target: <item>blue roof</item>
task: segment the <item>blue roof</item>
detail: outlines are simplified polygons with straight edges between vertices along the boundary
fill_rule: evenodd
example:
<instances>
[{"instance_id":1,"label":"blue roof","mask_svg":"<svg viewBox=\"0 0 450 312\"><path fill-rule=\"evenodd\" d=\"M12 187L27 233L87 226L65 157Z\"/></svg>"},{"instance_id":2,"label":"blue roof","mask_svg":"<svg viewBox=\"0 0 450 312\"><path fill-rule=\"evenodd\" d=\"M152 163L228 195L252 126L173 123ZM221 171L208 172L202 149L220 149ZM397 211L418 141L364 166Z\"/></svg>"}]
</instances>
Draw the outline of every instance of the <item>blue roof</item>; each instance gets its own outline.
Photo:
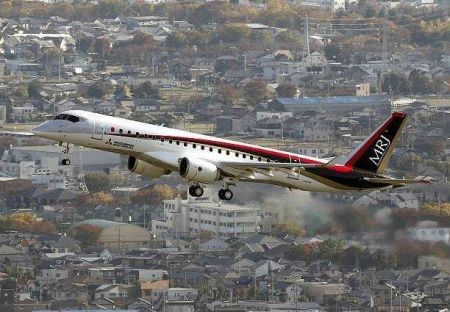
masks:
<instances>
[{"instance_id":1,"label":"blue roof","mask_svg":"<svg viewBox=\"0 0 450 312\"><path fill-rule=\"evenodd\" d=\"M305 97L277 98L278 102L279 102L283 105L289 106L294 105L324 105L328 104L332 105L357 104L386 104L390 103L389 95L370 95L368 96L342 96L320 97Z\"/></svg>"}]
</instances>

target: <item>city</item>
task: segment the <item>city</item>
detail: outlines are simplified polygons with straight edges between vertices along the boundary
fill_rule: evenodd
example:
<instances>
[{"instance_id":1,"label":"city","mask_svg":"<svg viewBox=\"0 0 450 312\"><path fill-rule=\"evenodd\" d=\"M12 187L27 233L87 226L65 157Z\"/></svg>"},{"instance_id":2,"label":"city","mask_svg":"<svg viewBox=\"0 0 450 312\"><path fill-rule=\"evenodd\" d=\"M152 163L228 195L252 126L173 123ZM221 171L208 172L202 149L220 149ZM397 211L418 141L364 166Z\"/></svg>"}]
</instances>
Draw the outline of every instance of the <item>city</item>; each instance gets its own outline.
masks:
<instances>
[{"instance_id":1,"label":"city","mask_svg":"<svg viewBox=\"0 0 450 312\"><path fill-rule=\"evenodd\" d=\"M229 1L135 1L113 0L88 1L4 0L0 2L0 311L159 311L163 312L222 311L383 311L390 312L449 311L450 303L450 35L449 0L388 1L299 0ZM36 126L69 110L87 111L162 126L323 159L344 159L394 112L407 113L406 123L392 154L386 174L394 179L420 179L433 182L361 192L307 192L283 187L241 182L230 187L236 194L230 201L217 197L222 183L204 184L201 197L188 190L191 185L176 171L149 176L128 156L58 142L32 135Z\"/></svg>"}]
</instances>

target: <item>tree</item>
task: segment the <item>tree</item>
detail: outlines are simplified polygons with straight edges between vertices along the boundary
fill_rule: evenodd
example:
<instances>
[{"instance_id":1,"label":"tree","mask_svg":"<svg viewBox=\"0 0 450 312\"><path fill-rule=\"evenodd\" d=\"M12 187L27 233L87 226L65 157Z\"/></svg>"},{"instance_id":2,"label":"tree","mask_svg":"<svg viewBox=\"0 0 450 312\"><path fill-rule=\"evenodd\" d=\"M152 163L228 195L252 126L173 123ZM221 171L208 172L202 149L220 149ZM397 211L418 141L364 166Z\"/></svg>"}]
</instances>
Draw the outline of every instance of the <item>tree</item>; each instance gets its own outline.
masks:
<instances>
[{"instance_id":1,"label":"tree","mask_svg":"<svg viewBox=\"0 0 450 312\"><path fill-rule=\"evenodd\" d=\"M239 95L239 90L234 87L231 85L223 83L222 83L217 86L216 92L219 95L221 100L223 100L225 104L230 105L231 105L239 98L240 94Z\"/></svg>"},{"instance_id":2,"label":"tree","mask_svg":"<svg viewBox=\"0 0 450 312\"><path fill-rule=\"evenodd\" d=\"M399 74L393 73L384 74L381 85L382 91L387 93L391 93L395 95L404 94L408 94L411 90L411 86L407 78Z\"/></svg>"},{"instance_id":3,"label":"tree","mask_svg":"<svg viewBox=\"0 0 450 312\"><path fill-rule=\"evenodd\" d=\"M5 150L10 148L10 146L12 146L16 144L16 138L12 136L1 136L0 139L0 157L2 156Z\"/></svg>"},{"instance_id":4,"label":"tree","mask_svg":"<svg viewBox=\"0 0 450 312\"><path fill-rule=\"evenodd\" d=\"M369 214L367 210L361 207L346 207L342 208L338 208L333 211L333 215L334 219L338 224L344 232L353 233L359 232L366 231L372 227L373 223L373 219Z\"/></svg>"},{"instance_id":5,"label":"tree","mask_svg":"<svg viewBox=\"0 0 450 312\"><path fill-rule=\"evenodd\" d=\"M84 203L89 206L94 207L100 205L111 206L115 201L114 197L109 193L102 191L101 192L97 192L92 194L90 194L83 198Z\"/></svg>"},{"instance_id":6,"label":"tree","mask_svg":"<svg viewBox=\"0 0 450 312\"><path fill-rule=\"evenodd\" d=\"M150 81L146 81L142 83L134 90L134 96L137 98L148 98L159 99L159 92L158 88L154 87L151 83Z\"/></svg>"},{"instance_id":7,"label":"tree","mask_svg":"<svg viewBox=\"0 0 450 312\"><path fill-rule=\"evenodd\" d=\"M298 90L296 86L291 84L281 84L276 88L277 96L280 97L292 97L296 95Z\"/></svg>"},{"instance_id":8,"label":"tree","mask_svg":"<svg viewBox=\"0 0 450 312\"><path fill-rule=\"evenodd\" d=\"M251 29L247 26L244 24L226 24L220 28L219 31L219 38L222 42L229 43L235 43L239 41L244 40L249 38L251 33Z\"/></svg>"},{"instance_id":9,"label":"tree","mask_svg":"<svg viewBox=\"0 0 450 312\"><path fill-rule=\"evenodd\" d=\"M89 172L85 174L84 179L87 187L90 193L95 193L104 191L108 191L112 188L112 184L110 176L102 172Z\"/></svg>"},{"instance_id":10,"label":"tree","mask_svg":"<svg viewBox=\"0 0 450 312\"><path fill-rule=\"evenodd\" d=\"M416 70L415 70L410 73L409 77L409 81L411 85L412 92L415 94L426 94L432 92L432 87L430 83L430 80L426 74L420 71Z\"/></svg>"},{"instance_id":11,"label":"tree","mask_svg":"<svg viewBox=\"0 0 450 312\"><path fill-rule=\"evenodd\" d=\"M283 222L276 225L274 229L276 233L284 233L291 234L295 236L303 236L307 233L306 232L299 224L293 221L287 221Z\"/></svg>"},{"instance_id":12,"label":"tree","mask_svg":"<svg viewBox=\"0 0 450 312\"><path fill-rule=\"evenodd\" d=\"M72 227L69 231L69 235L73 238L81 242L82 246L84 247L91 246L95 245L100 237L102 230L100 227L92 225L86 224L80 224L80 225Z\"/></svg>"},{"instance_id":13,"label":"tree","mask_svg":"<svg viewBox=\"0 0 450 312\"><path fill-rule=\"evenodd\" d=\"M125 83L121 83L123 84L118 84L115 89L114 94L116 97L117 98L131 98L131 96L132 96L130 87Z\"/></svg>"},{"instance_id":14,"label":"tree","mask_svg":"<svg viewBox=\"0 0 450 312\"><path fill-rule=\"evenodd\" d=\"M43 85L42 81L38 79L35 79L31 81L28 86L28 94L30 97L34 97L36 98L40 97L40 93L42 90Z\"/></svg>"},{"instance_id":15,"label":"tree","mask_svg":"<svg viewBox=\"0 0 450 312\"><path fill-rule=\"evenodd\" d=\"M343 255L344 250L344 246L343 241L338 240L326 239L326 240L322 242L319 246L318 251L318 257L322 259L328 259L334 262L339 262Z\"/></svg>"},{"instance_id":16,"label":"tree","mask_svg":"<svg viewBox=\"0 0 450 312\"><path fill-rule=\"evenodd\" d=\"M243 94L247 102L253 106L255 106L259 104L264 100L268 99L269 95L266 82L265 82L261 80L255 80L248 82L243 88Z\"/></svg>"},{"instance_id":17,"label":"tree","mask_svg":"<svg viewBox=\"0 0 450 312\"><path fill-rule=\"evenodd\" d=\"M109 94L113 91L113 86L109 84L102 81L98 81L88 87L87 92L87 96L95 98L102 98Z\"/></svg>"},{"instance_id":18,"label":"tree","mask_svg":"<svg viewBox=\"0 0 450 312\"><path fill-rule=\"evenodd\" d=\"M24 99L28 98L28 87L24 85L19 85L16 90L15 89L14 95L20 98Z\"/></svg>"},{"instance_id":19,"label":"tree","mask_svg":"<svg viewBox=\"0 0 450 312\"><path fill-rule=\"evenodd\" d=\"M421 211L414 208L400 208L398 209L392 209L390 216L390 227L392 231L402 230L411 227L415 226L418 222L422 220L423 216Z\"/></svg>"},{"instance_id":20,"label":"tree","mask_svg":"<svg viewBox=\"0 0 450 312\"><path fill-rule=\"evenodd\" d=\"M131 198L132 203L137 205L150 204L154 206L159 206L163 204L163 200L175 198L177 194L176 190L167 185L161 184L157 184L152 187L143 188L137 191Z\"/></svg>"}]
</instances>

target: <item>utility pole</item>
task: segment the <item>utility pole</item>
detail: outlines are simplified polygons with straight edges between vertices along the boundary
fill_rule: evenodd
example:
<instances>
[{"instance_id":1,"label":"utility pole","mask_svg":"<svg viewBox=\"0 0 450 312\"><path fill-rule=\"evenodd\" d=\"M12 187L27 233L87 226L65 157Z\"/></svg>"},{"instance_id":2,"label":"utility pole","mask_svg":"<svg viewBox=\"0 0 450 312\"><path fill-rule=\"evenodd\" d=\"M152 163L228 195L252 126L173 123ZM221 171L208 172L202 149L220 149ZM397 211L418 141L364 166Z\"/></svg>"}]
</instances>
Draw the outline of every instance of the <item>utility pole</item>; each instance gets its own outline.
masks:
<instances>
[{"instance_id":1,"label":"utility pole","mask_svg":"<svg viewBox=\"0 0 450 312\"><path fill-rule=\"evenodd\" d=\"M385 66L387 64L388 54L388 48L387 44L388 36L388 27L387 23L385 23L383 29L383 61Z\"/></svg>"},{"instance_id":2,"label":"utility pole","mask_svg":"<svg viewBox=\"0 0 450 312\"><path fill-rule=\"evenodd\" d=\"M305 61L305 57L306 57L306 61L308 65L310 62L310 55L309 36L309 26L308 15L306 15L305 20L305 33L303 55L303 61Z\"/></svg>"}]
</instances>

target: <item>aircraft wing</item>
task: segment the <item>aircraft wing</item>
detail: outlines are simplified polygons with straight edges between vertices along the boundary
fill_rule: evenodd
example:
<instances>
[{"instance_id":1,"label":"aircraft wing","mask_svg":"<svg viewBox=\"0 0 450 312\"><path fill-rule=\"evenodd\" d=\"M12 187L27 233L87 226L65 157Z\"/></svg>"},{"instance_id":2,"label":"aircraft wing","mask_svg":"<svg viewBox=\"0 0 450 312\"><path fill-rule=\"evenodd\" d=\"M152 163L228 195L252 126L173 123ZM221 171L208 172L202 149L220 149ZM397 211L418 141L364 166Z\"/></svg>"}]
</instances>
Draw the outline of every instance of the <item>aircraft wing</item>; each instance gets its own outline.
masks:
<instances>
[{"instance_id":1,"label":"aircraft wing","mask_svg":"<svg viewBox=\"0 0 450 312\"><path fill-rule=\"evenodd\" d=\"M263 162L259 163L251 162L220 162L218 165L221 169L229 174L237 177L241 177L254 178L254 174L257 173L262 174L268 176L273 176L274 171L280 171L289 174L300 171L307 168L327 166L327 163L312 164L290 163Z\"/></svg>"},{"instance_id":2,"label":"aircraft wing","mask_svg":"<svg viewBox=\"0 0 450 312\"><path fill-rule=\"evenodd\" d=\"M408 184L421 183L427 183L431 184L433 180L429 177L424 177L420 176L414 179L398 179L378 177L373 178L371 177L365 177L364 180L375 183L381 183L390 184L394 186L400 186Z\"/></svg>"}]
</instances>

